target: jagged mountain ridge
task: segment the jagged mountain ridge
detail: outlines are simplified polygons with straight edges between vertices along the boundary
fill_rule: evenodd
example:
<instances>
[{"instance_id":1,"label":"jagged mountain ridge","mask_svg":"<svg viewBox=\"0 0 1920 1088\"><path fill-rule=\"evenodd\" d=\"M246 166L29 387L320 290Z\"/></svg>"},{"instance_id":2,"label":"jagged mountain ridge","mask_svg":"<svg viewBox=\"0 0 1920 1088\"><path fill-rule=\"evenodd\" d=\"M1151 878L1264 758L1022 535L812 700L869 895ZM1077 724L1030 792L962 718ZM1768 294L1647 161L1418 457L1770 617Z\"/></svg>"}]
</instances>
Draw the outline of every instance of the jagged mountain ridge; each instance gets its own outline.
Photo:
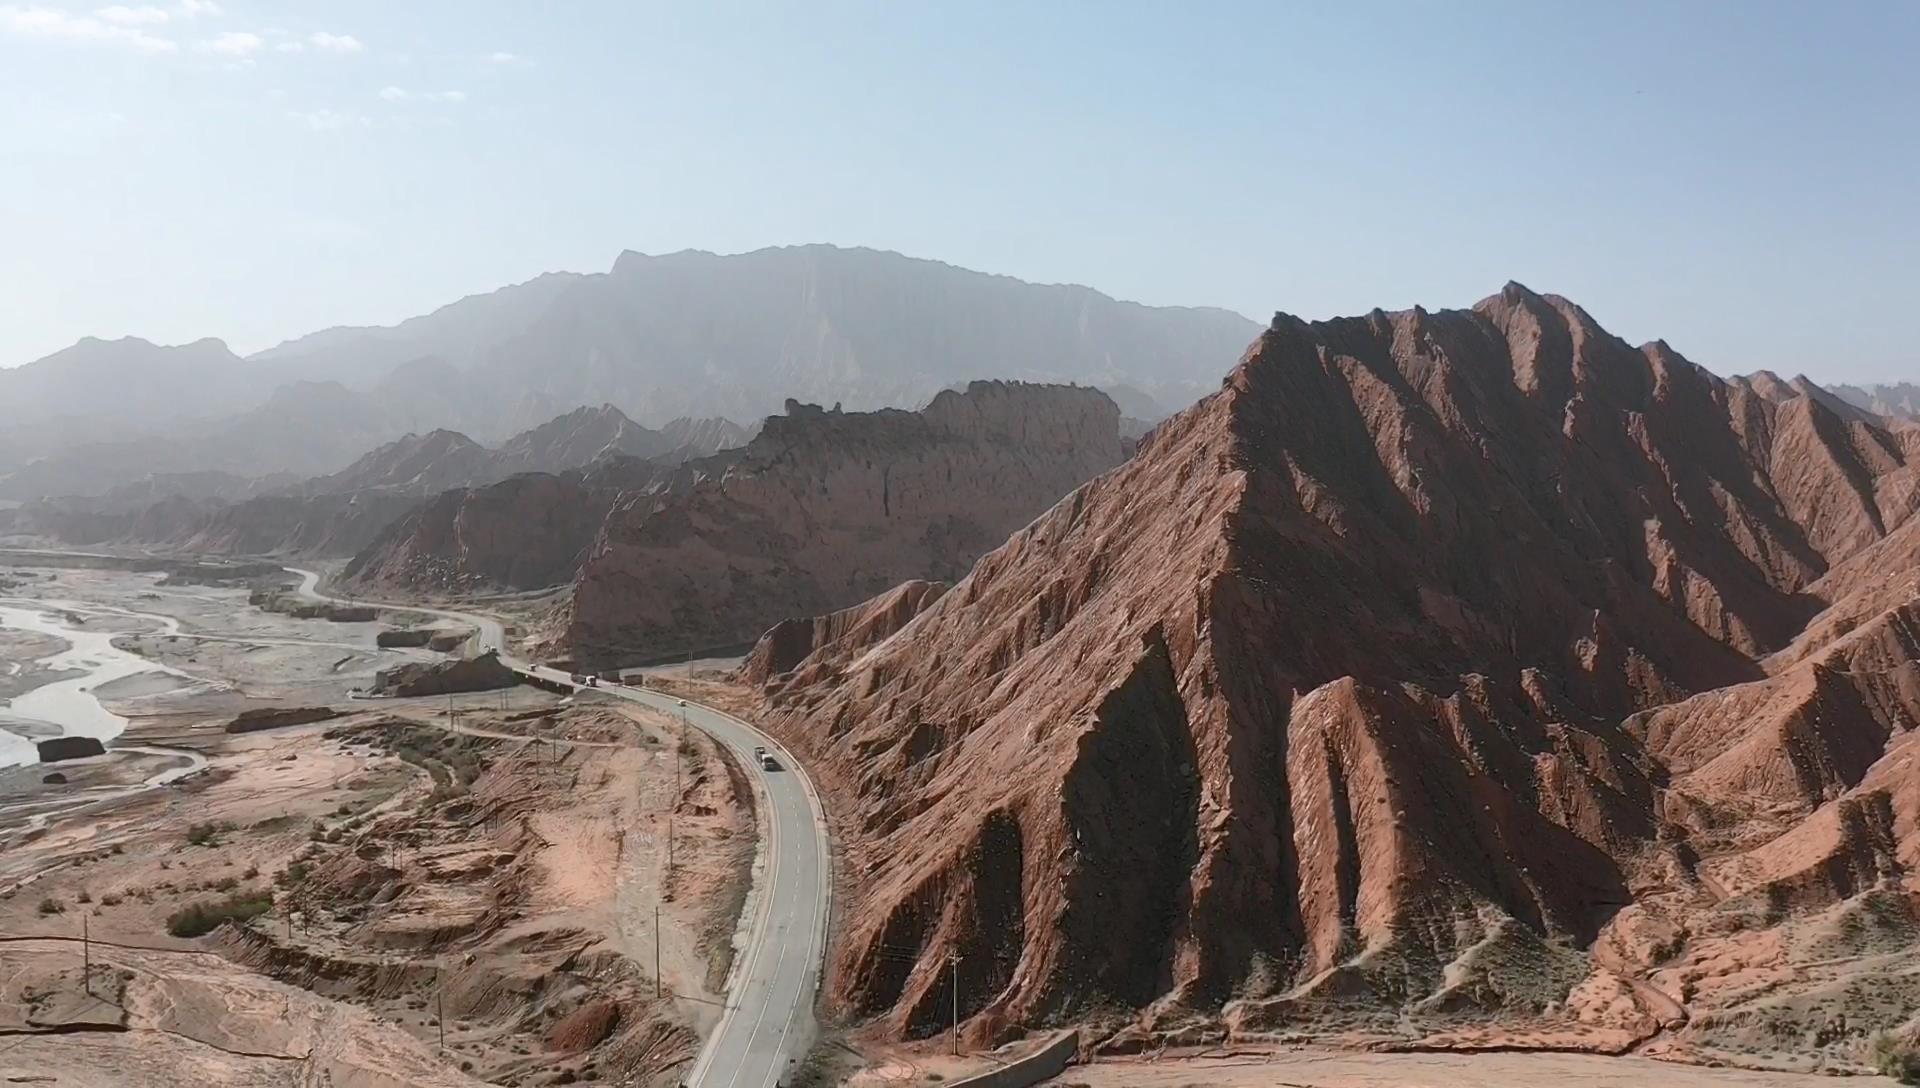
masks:
<instances>
[{"instance_id":1,"label":"jagged mountain ridge","mask_svg":"<svg viewBox=\"0 0 1920 1088\"><path fill-rule=\"evenodd\" d=\"M447 490L410 510L356 552L342 574L347 583L358 587L439 594L494 589L526 590L565 584L573 579L613 507L625 494L649 490L688 470L671 458L654 460L611 455L583 469L557 473L527 472L484 486Z\"/></svg>"},{"instance_id":2,"label":"jagged mountain ridge","mask_svg":"<svg viewBox=\"0 0 1920 1088\"><path fill-rule=\"evenodd\" d=\"M996 381L972 383L964 393L943 392L921 411L844 412L790 402L786 414L767 418L755 440L738 450L694 461L651 488L624 493L612 506L543 648L598 666L747 644L777 620L852 604L905 578L957 578L983 551L1082 481L1122 461L1129 450L1118 434L1118 410L1098 389Z\"/></svg>"},{"instance_id":3,"label":"jagged mountain ridge","mask_svg":"<svg viewBox=\"0 0 1920 1088\"><path fill-rule=\"evenodd\" d=\"M1255 332L1256 324L1224 310L1146 306L1118 301L1085 287L1034 284L885 252L819 245L773 248L726 256L690 251L653 257L627 251L607 273L551 275L458 302L392 327L325 329L239 361L214 340L182 348L106 345L131 358L207 356L197 367L155 367L138 381L90 381L93 341L0 375L0 397L21 416L0 445L0 500L103 493L152 472L331 473L376 444L438 429L458 431L490 445L578 405L612 404L642 423L661 428L678 417L755 419L777 411L786 397L858 410L925 405L941 388L985 374L1030 381L1112 385L1130 415L1151 422L1210 389L1219 367ZM97 395L102 388L142 391L131 407ZM142 426L124 427L129 410Z\"/></svg>"},{"instance_id":4,"label":"jagged mountain ridge","mask_svg":"<svg viewBox=\"0 0 1920 1088\"><path fill-rule=\"evenodd\" d=\"M228 502L207 490L241 491L231 482L187 479L202 493L152 500L154 489L173 477L150 480L150 486L125 486L103 500L79 499L33 503L5 514L10 532L50 537L74 544L115 543L219 555L259 554L354 555L371 545L388 526L424 500L443 491L496 483L518 473L563 471L596 461L658 458L667 463L717 452L710 444L730 441L746 432L725 420L680 420L663 432L644 429L610 406L572 411L491 450L456 432L442 430L404 437L369 451L341 471Z\"/></svg>"},{"instance_id":5,"label":"jagged mountain ridge","mask_svg":"<svg viewBox=\"0 0 1920 1088\"><path fill-rule=\"evenodd\" d=\"M1619 941L1624 917L1686 927L1735 909L1730 890L1829 905L1920 862L1912 789L1892 785L1895 739L1916 724L1912 579L1873 581L1914 548L1916 434L1786 386L1716 378L1659 342L1631 349L1569 302L1512 285L1469 311L1379 313L1321 323L1277 316L1218 393L1157 428L1129 463L1083 486L984 558L947 593L882 598L810 630L803 659L783 673L762 664L772 726L809 758L843 827L853 891L828 982L833 1001L902 1035L930 1035L946 1025L958 956L961 1018L983 1039L1113 1006L1215 1015L1234 1031L1280 1030L1340 1006L1380 1009L1385 1030L1480 1009L1610 1023L1656 1016L1589 950ZM1880 812L1896 847L1865 847L1847 807ZM1799 844L1758 866L1734 828ZM1265 964L1293 964L1281 986L1245 995ZM771 636L749 661L792 660Z\"/></svg>"},{"instance_id":6,"label":"jagged mountain ridge","mask_svg":"<svg viewBox=\"0 0 1920 1088\"><path fill-rule=\"evenodd\" d=\"M692 250L657 256L625 251L609 272L536 281L498 293L502 318L495 321L489 295L466 299L436 314L387 330L333 330L263 352L280 366L324 372L341 356L377 349L443 358L492 388L531 390L552 403L613 403L651 425L679 415L757 418L777 412L785 397L861 410L924 404L942 388L986 371L1013 380L1124 385L1135 413L1149 400L1164 414L1210 389L1221 359L1232 357L1258 326L1228 311L1144 306L1117 301L1088 288L1035 284L869 249L807 244L725 256Z\"/></svg>"},{"instance_id":7,"label":"jagged mountain ridge","mask_svg":"<svg viewBox=\"0 0 1920 1088\"><path fill-rule=\"evenodd\" d=\"M1832 394L1849 404L1877 415L1911 421L1920 420L1920 387L1908 382L1862 385L1838 384L1830 387Z\"/></svg>"}]
</instances>

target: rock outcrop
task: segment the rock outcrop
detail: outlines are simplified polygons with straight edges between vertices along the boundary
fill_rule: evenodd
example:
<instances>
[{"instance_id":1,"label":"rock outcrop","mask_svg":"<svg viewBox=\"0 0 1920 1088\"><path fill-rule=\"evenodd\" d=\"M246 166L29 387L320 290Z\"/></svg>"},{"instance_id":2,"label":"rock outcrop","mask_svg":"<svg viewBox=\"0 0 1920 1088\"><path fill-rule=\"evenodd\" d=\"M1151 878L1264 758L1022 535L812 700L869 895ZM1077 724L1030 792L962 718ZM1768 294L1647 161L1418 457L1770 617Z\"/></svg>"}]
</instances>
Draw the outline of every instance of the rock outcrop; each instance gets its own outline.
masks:
<instances>
[{"instance_id":1,"label":"rock outcrop","mask_svg":"<svg viewBox=\"0 0 1920 1088\"><path fill-rule=\"evenodd\" d=\"M1384 1009L1384 1028L1487 1011L1571 1021L1593 994L1619 987L1621 1008L1644 1008L1632 983L1671 951L1613 965L1622 918L1737 928L1749 893L1786 911L1909 880L1920 859L1920 789L1899 743L1920 720L1920 589L1904 564L1916 537L1915 436L1804 387L1718 379L1661 343L1629 348L1572 303L1512 285L1468 311L1381 313L1314 324L1278 315L1216 394L1154 429L1131 462L1077 489L902 623L897 595L813 624L777 627L749 659L773 728L809 759L843 827L850 894L828 981L833 1001L906 1037L942 1031L952 1012L955 956L960 1017L982 1039L1115 1006L1145 1010L1143 1027L1207 1012L1237 1031L1264 1031L1337 1009Z\"/></svg>"},{"instance_id":2,"label":"rock outcrop","mask_svg":"<svg viewBox=\"0 0 1920 1088\"><path fill-rule=\"evenodd\" d=\"M319 619L341 623L360 623L376 621L380 614L374 606L346 604L330 601L315 601L280 589L257 589L249 594L249 604L263 611L288 615L297 619Z\"/></svg>"},{"instance_id":3,"label":"rock outcrop","mask_svg":"<svg viewBox=\"0 0 1920 1088\"><path fill-rule=\"evenodd\" d=\"M87 736L67 736L36 741L39 762L50 763L104 755L106 749L98 738Z\"/></svg>"},{"instance_id":4,"label":"rock outcrop","mask_svg":"<svg viewBox=\"0 0 1920 1088\"><path fill-rule=\"evenodd\" d=\"M280 708L260 708L243 711L228 722L223 731L230 734L240 734L327 721L340 717L339 712L327 707L284 707Z\"/></svg>"},{"instance_id":5,"label":"rock outcrop","mask_svg":"<svg viewBox=\"0 0 1920 1088\"><path fill-rule=\"evenodd\" d=\"M1115 405L1096 389L976 381L964 393L944 391L920 412L847 413L789 402L787 415L768 418L755 440L739 451L696 461L654 489L627 492L613 507L582 565L556 627L561 649L594 668L746 644L780 619L843 608L910 578L949 580L961 576L977 557L1082 481L1117 464L1125 455Z\"/></svg>"},{"instance_id":6,"label":"rock outcrop","mask_svg":"<svg viewBox=\"0 0 1920 1088\"><path fill-rule=\"evenodd\" d=\"M430 663L411 663L378 671L371 691L377 694L399 697L429 696L491 690L515 686L519 683L518 675L501 663L496 653L490 652L474 658Z\"/></svg>"}]
</instances>

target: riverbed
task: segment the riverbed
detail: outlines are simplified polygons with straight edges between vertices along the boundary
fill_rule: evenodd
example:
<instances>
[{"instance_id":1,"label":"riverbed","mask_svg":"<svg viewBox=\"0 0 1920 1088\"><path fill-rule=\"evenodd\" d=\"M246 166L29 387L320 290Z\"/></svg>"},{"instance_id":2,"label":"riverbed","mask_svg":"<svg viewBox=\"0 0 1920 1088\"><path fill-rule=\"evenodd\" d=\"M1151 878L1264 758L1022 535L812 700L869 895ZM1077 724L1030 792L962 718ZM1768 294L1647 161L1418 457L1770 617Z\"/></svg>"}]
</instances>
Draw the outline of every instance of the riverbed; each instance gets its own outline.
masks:
<instances>
[{"instance_id":1,"label":"riverbed","mask_svg":"<svg viewBox=\"0 0 1920 1088\"><path fill-rule=\"evenodd\" d=\"M100 700L97 689L120 681L123 692L131 678L140 678L136 689L146 694L176 690L195 682L192 676L113 646L115 637L144 630L166 630L176 626L169 618L100 608L80 601L0 598L0 628L45 636L65 644L65 649L27 662L9 661L13 676L30 670L60 676L11 699L0 718L0 768L38 762L35 740L64 736L93 737L107 743L125 731L129 720L109 710Z\"/></svg>"}]
</instances>

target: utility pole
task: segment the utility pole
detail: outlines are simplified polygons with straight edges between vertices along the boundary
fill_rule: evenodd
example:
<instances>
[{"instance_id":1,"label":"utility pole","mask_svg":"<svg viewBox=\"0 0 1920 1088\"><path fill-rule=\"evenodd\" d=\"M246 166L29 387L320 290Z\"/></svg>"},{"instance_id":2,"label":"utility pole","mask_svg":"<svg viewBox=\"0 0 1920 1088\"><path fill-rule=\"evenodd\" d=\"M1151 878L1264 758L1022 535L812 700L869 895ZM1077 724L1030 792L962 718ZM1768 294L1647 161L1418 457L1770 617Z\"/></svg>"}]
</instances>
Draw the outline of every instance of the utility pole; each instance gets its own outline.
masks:
<instances>
[{"instance_id":1,"label":"utility pole","mask_svg":"<svg viewBox=\"0 0 1920 1088\"><path fill-rule=\"evenodd\" d=\"M81 916L83 928L83 988L86 994L91 997L90 981L91 977L90 962L90 945L89 922L88 916L83 912Z\"/></svg>"},{"instance_id":2,"label":"utility pole","mask_svg":"<svg viewBox=\"0 0 1920 1088\"><path fill-rule=\"evenodd\" d=\"M443 965L436 965L436 1007L440 1050L444 1053L446 1049L445 1014L444 1009L444 970Z\"/></svg>"},{"instance_id":3,"label":"utility pole","mask_svg":"<svg viewBox=\"0 0 1920 1088\"><path fill-rule=\"evenodd\" d=\"M654 935L656 998L662 996L661 960L660 907L656 904L654 911Z\"/></svg>"}]
</instances>

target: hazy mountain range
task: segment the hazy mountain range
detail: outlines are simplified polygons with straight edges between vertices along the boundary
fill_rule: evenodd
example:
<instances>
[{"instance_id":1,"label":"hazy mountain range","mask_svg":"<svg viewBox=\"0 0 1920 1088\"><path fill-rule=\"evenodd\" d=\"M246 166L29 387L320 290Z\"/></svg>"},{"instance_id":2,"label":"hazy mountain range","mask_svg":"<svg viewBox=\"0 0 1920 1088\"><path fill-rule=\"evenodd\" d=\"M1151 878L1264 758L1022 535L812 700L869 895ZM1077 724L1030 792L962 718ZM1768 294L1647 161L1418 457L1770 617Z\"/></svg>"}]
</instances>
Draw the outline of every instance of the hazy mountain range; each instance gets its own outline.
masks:
<instances>
[{"instance_id":1,"label":"hazy mountain range","mask_svg":"<svg viewBox=\"0 0 1920 1088\"><path fill-rule=\"evenodd\" d=\"M925 404L937 391L980 376L1099 385L1128 417L1155 420L1213 388L1259 326L1225 310L1152 307L1118 301L1085 287L1037 285L892 253L820 245L769 249L731 256L689 251L663 256L623 253L606 274L558 273L462 300L391 327L329 328L242 359L211 338L180 347L89 339L31 364L0 371L0 403L7 406L7 434L0 441L0 498L101 494L157 474L318 475L339 471L366 450L404 435L447 428L489 444L578 407L606 404L651 427L682 417L755 420L778 411L788 396L857 410Z\"/></svg>"},{"instance_id":2,"label":"hazy mountain range","mask_svg":"<svg viewBox=\"0 0 1920 1088\"><path fill-rule=\"evenodd\" d=\"M613 478L630 470L641 475L748 442L753 433L724 420L675 420L659 431L639 425L611 406L574 410L490 448L457 431L442 429L404 436L367 451L341 471L294 482L282 476L249 479L222 473L154 475L96 496L67 495L40 499L0 510L0 536L46 539L79 545L107 544L208 554L352 555L413 506L443 491L487 485L515 477L579 470Z\"/></svg>"}]
</instances>

